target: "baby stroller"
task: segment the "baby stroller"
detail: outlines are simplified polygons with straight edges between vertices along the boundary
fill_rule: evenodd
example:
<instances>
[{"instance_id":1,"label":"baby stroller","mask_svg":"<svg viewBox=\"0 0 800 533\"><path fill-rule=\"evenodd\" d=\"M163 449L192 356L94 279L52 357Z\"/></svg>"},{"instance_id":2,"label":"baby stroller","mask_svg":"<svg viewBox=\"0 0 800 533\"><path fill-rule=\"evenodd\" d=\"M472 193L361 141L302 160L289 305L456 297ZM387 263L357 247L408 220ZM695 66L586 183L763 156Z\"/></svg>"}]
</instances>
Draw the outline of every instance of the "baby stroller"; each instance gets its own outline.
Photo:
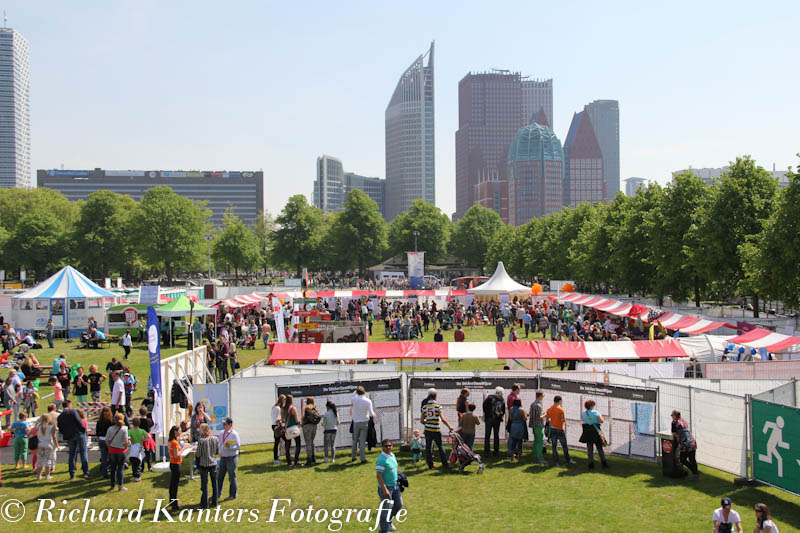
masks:
<instances>
[{"instance_id":1,"label":"baby stroller","mask_svg":"<svg viewBox=\"0 0 800 533\"><path fill-rule=\"evenodd\" d=\"M453 449L450 455L449 462L452 467L458 464L459 472L463 472L465 467L474 462L479 463L477 474L482 474L485 466L481 461L481 457L472 450L464 441L462 436L457 432L451 432L448 439Z\"/></svg>"}]
</instances>

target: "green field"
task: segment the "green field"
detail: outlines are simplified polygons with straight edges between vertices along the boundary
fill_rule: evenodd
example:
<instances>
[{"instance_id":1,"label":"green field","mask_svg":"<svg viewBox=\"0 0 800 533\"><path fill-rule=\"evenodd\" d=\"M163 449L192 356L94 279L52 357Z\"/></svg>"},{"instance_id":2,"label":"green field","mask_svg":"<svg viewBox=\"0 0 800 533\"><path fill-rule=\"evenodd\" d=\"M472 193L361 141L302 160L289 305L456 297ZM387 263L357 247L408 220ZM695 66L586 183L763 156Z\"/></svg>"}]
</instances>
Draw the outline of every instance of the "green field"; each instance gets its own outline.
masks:
<instances>
[{"instance_id":1,"label":"green field","mask_svg":"<svg viewBox=\"0 0 800 533\"><path fill-rule=\"evenodd\" d=\"M531 465L530 443L526 443L522 463L512 463L503 457L489 459L485 473L477 476L475 466L468 467L469 474L427 470L423 462L414 465L409 454L400 454L400 469L409 475L410 486L403 496L408 513L406 522L398 525L398 531L430 532L449 527L468 532L493 531L649 531L668 532L709 531L712 514L722 496L730 496L743 518L744 531L751 532L755 524L752 506L758 502L768 503L781 532L800 531L800 498L769 487L734 487L733 476L702 467L700 482L663 479L660 465L611 457L611 470L588 473L584 452L572 452L578 463L568 469ZM293 523L290 512L309 509L373 509L370 523L357 523L355 513L340 531L367 531L373 524L377 499L374 467L377 451L370 453L367 466L349 462L349 451L342 449L336 463L293 469L272 465L272 445L245 447L239 462L239 496L236 501L220 503L219 523L209 526L250 530L310 532L338 531L335 521ZM31 471L13 471L10 465L3 466L3 486L0 490L0 523L8 516L2 503L14 497L25 505L26 514L19 525L33 524L41 498L54 499L53 518L61 523L42 523L35 526L46 531L87 531L87 524L62 522L56 511L78 509L78 521L88 497L90 509L135 509L143 499L142 524L128 522L125 514L120 524L94 524L98 531L131 531L145 527L169 531L190 531L197 528L198 512L172 517L193 523L169 523L162 514L158 522L152 523L157 498L167 499L168 474L144 473L141 483L133 483L126 470L126 492L109 491L107 482L99 478L98 465L92 465L93 480L68 480L65 464L59 463L53 481L37 481ZM57 351L67 353L69 363L97 364L102 370L112 355L121 357L122 349L114 344L103 350L78 350L60 340L55 350L36 351L41 362L48 365ZM178 494L183 506L190 509L200 503L200 481L182 481ZM145 345L137 345L131 354L131 369L144 384L149 373ZM504 361L441 361L442 369L501 369ZM467 341L494 341L494 327L485 326L467 332ZM239 351L242 368L266 356L263 349ZM289 498L284 516L276 515L276 522L268 522L274 498ZM372 341L383 341L383 324L376 322ZM234 521L239 513L243 519L236 525L223 523L226 509ZM163 358L179 352L182 348L163 350ZM445 341L453 339L451 331L444 332ZM144 385L137 392L137 398L144 397Z\"/></svg>"}]
</instances>

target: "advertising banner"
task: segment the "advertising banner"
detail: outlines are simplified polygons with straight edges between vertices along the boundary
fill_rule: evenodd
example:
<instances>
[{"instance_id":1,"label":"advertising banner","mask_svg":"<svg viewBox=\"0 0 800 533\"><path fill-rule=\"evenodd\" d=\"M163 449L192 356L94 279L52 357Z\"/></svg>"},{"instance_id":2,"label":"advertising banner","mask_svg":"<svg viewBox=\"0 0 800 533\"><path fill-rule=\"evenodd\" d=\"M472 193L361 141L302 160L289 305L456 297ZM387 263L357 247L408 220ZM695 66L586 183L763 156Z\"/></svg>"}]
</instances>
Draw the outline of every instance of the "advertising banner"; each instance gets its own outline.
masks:
<instances>
[{"instance_id":1,"label":"advertising banner","mask_svg":"<svg viewBox=\"0 0 800 533\"><path fill-rule=\"evenodd\" d=\"M758 480L796 494L800 494L800 409L754 399L751 404L752 414L752 443L753 477Z\"/></svg>"},{"instance_id":2,"label":"advertising banner","mask_svg":"<svg viewBox=\"0 0 800 533\"><path fill-rule=\"evenodd\" d=\"M408 270L409 284L411 289L419 289L423 287L424 269L424 252L408 252Z\"/></svg>"},{"instance_id":3,"label":"advertising banner","mask_svg":"<svg viewBox=\"0 0 800 533\"><path fill-rule=\"evenodd\" d=\"M286 343L286 336L283 313L283 309L280 300L275 297L271 297L271 304L274 314L274 319L276 327L276 334L279 343Z\"/></svg>"},{"instance_id":4,"label":"advertising banner","mask_svg":"<svg viewBox=\"0 0 800 533\"><path fill-rule=\"evenodd\" d=\"M201 402L205 405L205 411L211 418L209 425L213 434L217 434L223 431L223 422L229 415L228 383L220 383L216 384L205 384L193 385L193 399L194 403Z\"/></svg>"},{"instance_id":5,"label":"advertising banner","mask_svg":"<svg viewBox=\"0 0 800 533\"><path fill-rule=\"evenodd\" d=\"M155 310L152 306L148 306L147 311L147 330L148 348L150 361L151 385L154 391L154 405L152 409L153 425L151 432L155 434L160 434L164 432L163 421L163 411L162 407L163 401L163 392L161 380L160 349L160 334L158 317Z\"/></svg>"}]
</instances>

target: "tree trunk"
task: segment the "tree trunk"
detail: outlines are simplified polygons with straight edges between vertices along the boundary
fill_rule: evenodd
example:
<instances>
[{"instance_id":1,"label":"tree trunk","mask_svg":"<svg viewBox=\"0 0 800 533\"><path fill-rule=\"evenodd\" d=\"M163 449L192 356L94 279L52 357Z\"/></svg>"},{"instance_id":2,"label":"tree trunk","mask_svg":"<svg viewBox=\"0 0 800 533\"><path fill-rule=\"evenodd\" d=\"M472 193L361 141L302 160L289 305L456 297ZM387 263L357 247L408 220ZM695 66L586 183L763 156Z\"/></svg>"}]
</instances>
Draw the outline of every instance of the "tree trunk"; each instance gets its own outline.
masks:
<instances>
[{"instance_id":1,"label":"tree trunk","mask_svg":"<svg viewBox=\"0 0 800 533\"><path fill-rule=\"evenodd\" d=\"M172 281L172 263L170 262L165 262L165 270L168 281Z\"/></svg>"},{"instance_id":2,"label":"tree trunk","mask_svg":"<svg viewBox=\"0 0 800 533\"><path fill-rule=\"evenodd\" d=\"M759 297L756 293L753 296L753 318L759 318Z\"/></svg>"},{"instance_id":3,"label":"tree trunk","mask_svg":"<svg viewBox=\"0 0 800 533\"><path fill-rule=\"evenodd\" d=\"M662 295L658 295L657 297L658 307L663 307L664 305L664 296Z\"/></svg>"},{"instance_id":4,"label":"tree trunk","mask_svg":"<svg viewBox=\"0 0 800 533\"><path fill-rule=\"evenodd\" d=\"M700 300L700 296L699 283L696 275L693 278L694 299L695 305L698 309L701 305Z\"/></svg>"}]
</instances>

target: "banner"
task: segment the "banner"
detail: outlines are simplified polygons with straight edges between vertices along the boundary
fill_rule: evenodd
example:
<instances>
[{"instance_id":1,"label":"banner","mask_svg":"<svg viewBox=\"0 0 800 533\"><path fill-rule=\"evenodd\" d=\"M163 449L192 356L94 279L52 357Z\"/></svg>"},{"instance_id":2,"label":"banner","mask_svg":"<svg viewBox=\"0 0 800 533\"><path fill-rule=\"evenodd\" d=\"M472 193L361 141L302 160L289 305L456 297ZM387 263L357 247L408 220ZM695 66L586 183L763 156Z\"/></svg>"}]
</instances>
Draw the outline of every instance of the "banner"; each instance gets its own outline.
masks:
<instances>
[{"instance_id":1,"label":"banner","mask_svg":"<svg viewBox=\"0 0 800 533\"><path fill-rule=\"evenodd\" d=\"M796 494L800 494L800 409L752 399L751 408L753 477L758 480Z\"/></svg>"},{"instance_id":2,"label":"banner","mask_svg":"<svg viewBox=\"0 0 800 533\"><path fill-rule=\"evenodd\" d=\"M283 308L279 299L273 296L271 299L271 304L274 315L274 320L275 322L277 339L279 343L286 343L286 336L283 313Z\"/></svg>"},{"instance_id":3,"label":"banner","mask_svg":"<svg viewBox=\"0 0 800 533\"><path fill-rule=\"evenodd\" d=\"M408 252L408 270L409 284L411 289L419 289L423 287L424 269L424 252Z\"/></svg>"},{"instance_id":4,"label":"banner","mask_svg":"<svg viewBox=\"0 0 800 533\"><path fill-rule=\"evenodd\" d=\"M163 426L163 411L162 407L163 399L163 393L161 380L160 351L160 333L158 317L155 310L152 306L147 306L147 331L148 347L150 362L151 384L154 391L154 404L152 409L153 427L150 433L159 434L163 434L165 429Z\"/></svg>"},{"instance_id":5,"label":"banner","mask_svg":"<svg viewBox=\"0 0 800 533\"><path fill-rule=\"evenodd\" d=\"M205 411L211 419L209 425L212 432L215 435L223 431L223 422L229 416L229 412L228 383L220 383L216 384L212 384L194 385L192 398L195 405L199 402L203 403L205 407Z\"/></svg>"}]
</instances>

